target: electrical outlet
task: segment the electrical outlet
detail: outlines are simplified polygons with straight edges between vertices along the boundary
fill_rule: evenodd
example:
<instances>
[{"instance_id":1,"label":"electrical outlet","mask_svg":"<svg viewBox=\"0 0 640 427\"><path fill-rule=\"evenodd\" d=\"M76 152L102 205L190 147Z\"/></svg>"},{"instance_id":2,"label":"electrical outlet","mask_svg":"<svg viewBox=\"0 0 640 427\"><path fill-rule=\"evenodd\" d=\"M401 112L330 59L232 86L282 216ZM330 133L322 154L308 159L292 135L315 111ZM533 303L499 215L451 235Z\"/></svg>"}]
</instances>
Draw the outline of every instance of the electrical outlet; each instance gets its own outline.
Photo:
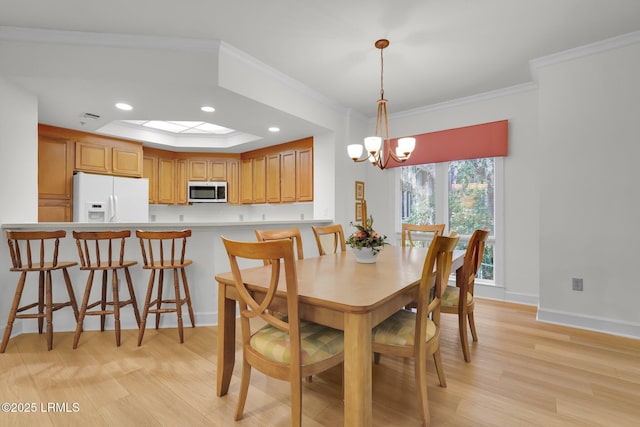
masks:
<instances>
[{"instance_id":1,"label":"electrical outlet","mask_svg":"<svg viewBox=\"0 0 640 427\"><path fill-rule=\"evenodd\" d=\"M581 278L572 278L572 290L577 291L583 291L583 279Z\"/></svg>"}]
</instances>

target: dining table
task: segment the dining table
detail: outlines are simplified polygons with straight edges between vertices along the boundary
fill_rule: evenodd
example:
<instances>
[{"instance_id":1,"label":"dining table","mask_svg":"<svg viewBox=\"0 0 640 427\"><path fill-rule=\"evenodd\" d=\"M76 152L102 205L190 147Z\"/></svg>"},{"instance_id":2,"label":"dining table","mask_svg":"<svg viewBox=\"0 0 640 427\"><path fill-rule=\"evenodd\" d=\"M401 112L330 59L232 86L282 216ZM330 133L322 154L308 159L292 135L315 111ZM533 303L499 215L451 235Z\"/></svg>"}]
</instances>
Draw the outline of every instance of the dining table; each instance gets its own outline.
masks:
<instances>
[{"instance_id":1,"label":"dining table","mask_svg":"<svg viewBox=\"0 0 640 427\"><path fill-rule=\"evenodd\" d=\"M299 312L301 318L344 331L344 426L372 426L372 328L417 298L417 292L428 248L412 247L386 246L379 254L375 263L366 264L357 262L354 254L350 251L296 260L299 300ZM235 362L236 306L237 297L232 272L227 272L215 275L218 287L217 386L216 391L218 396L225 396L228 391ZM249 266L245 268L241 265L244 282L254 292L265 292L270 278L270 266ZM464 250L455 250L452 261L452 273L461 269L464 259ZM284 301L286 294L283 274L276 297ZM277 311L286 310L286 305L281 304Z\"/></svg>"}]
</instances>

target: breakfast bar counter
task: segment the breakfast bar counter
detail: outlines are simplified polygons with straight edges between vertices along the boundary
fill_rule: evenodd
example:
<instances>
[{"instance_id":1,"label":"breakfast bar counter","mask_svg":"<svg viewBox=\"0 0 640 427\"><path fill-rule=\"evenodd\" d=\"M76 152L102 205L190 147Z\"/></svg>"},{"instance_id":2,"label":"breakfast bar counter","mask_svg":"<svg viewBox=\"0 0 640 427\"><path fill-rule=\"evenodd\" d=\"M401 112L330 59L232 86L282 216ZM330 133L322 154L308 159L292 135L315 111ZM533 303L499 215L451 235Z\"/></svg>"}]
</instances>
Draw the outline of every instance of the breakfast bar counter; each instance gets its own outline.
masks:
<instances>
[{"instance_id":1,"label":"breakfast bar counter","mask_svg":"<svg viewBox=\"0 0 640 427\"><path fill-rule=\"evenodd\" d=\"M316 220L247 221L243 222L170 222L118 223L75 223L71 222L2 224L3 238L5 230L65 230L68 236L60 242L59 260L79 261L75 241L72 236L72 230L98 230L131 230L132 236L126 243L126 258L139 262L130 269L136 295L139 301L143 301L150 272L142 269L142 259L139 241L134 235L137 229L158 231L192 229L192 234L187 243L186 257L193 261L187 272L196 324L201 326L217 324L218 293L214 275L230 270L227 256L221 241L221 235L233 240L256 241L254 229L273 229L293 227L299 227L301 231L304 251L309 256L314 256L318 253L311 227L315 225L326 225L332 223L332 219ZM0 281L11 286L0 286L0 337L3 332L18 278L18 274L9 271L11 260L6 242L0 245ZM70 310L62 310L55 313L55 332L74 331L76 323ZM77 267L72 267L69 271L76 296L82 294L88 274ZM37 322L29 321L16 321L13 328L13 335L37 331ZM137 329L134 315L124 310L121 319L123 329ZM24 300L36 300L37 286L27 284L24 291ZM85 320L85 330L99 330L99 316L93 316ZM176 316L161 316L161 327L176 327ZM112 329L113 325L107 321L107 328ZM59 282L62 278L54 278L54 282Z\"/></svg>"}]
</instances>

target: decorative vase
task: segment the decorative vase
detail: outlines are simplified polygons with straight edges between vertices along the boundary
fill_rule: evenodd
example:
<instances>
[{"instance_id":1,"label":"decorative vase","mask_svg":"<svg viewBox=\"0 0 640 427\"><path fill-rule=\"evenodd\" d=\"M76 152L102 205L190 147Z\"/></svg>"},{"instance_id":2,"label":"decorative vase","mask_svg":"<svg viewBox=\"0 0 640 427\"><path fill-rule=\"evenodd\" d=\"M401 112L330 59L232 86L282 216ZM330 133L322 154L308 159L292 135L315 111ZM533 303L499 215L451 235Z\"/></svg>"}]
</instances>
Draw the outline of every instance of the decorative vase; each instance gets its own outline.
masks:
<instances>
[{"instance_id":1,"label":"decorative vase","mask_svg":"<svg viewBox=\"0 0 640 427\"><path fill-rule=\"evenodd\" d=\"M359 263L375 263L378 255L380 253L379 251L375 252L370 248L366 247L361 248L357 248L353 247L352 250L356 257L356 261Z\"/></svg>"}]
</instances>

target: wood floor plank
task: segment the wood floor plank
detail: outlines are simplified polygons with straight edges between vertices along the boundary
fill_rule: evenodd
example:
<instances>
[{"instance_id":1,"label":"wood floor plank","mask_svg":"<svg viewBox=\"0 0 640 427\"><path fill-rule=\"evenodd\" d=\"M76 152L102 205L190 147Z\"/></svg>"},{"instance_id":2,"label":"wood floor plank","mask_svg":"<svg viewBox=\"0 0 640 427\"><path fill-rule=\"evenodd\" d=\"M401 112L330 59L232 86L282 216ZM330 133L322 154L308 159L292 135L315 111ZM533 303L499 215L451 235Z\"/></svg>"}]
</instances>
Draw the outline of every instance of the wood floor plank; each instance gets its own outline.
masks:
<instances>
[{"instance_id":1,"label":"wood floor plank","mask_svg":"<svg viewBox=\"0 0 640 427\"><path fill-rule=\"evenodd\" d=\"M72 333L55 333L53 351L47 352L45 335L25 334L11 340L5 354L0 355L0 392L5 402L78 403L79 412L39 411L32 413L0 413L0 425L33 426L142 426L146 425L217 426L290 426L290 395L288 383L269 378L254 370L243 420L235 423L234 416L240 379L241 348L237 339L235 368L227 397L215 396L217 329L213 327L186 327L184 344L179 344L176 329L147 329L142 346L137 347L137 330L122 330L122 346L116 347L112 330L83 332L78 349L72 350ZM640 416L640 341L537 322L535 308L478 299L476 303L476 319L479 341L471 343L472 363L465 363L461 353L456 316L442 316L441 350L448 388L439 387L432 359L427 360L429 397L433 426L636 426ZM375 427L420 425L412 360L385 356L373 369L373 418ZM342 367L336 367L303 384L303 425L313 427L342 425L344 418Z\"/></svg>"}]
</instances>

